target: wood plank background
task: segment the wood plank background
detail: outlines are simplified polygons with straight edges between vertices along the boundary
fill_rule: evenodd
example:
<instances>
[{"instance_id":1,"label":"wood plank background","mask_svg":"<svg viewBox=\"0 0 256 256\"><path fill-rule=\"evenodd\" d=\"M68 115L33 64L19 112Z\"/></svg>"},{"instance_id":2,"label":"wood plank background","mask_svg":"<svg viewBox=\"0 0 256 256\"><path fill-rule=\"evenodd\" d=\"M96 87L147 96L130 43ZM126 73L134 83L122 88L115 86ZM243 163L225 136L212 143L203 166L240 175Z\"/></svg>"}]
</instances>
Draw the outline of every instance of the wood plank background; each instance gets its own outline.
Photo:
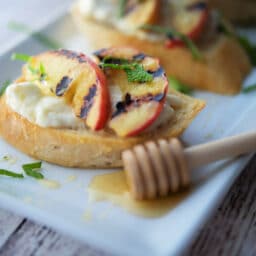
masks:
<instances>
[{"instance_id":1,"label":"wood plank background","mask_svg":"<svg viewBox=\"0 0 256 256\"><path fill-rule=\"evenodd\" d=\"M214 216L201 231L193 244L184 254L184 256L198 256L202 255L213 256L225 256L229 255L236 256L252 256L256 255L256 165L256 155L248 165L232 187L225 199ZM58 233L48 228L17 216L5 211L0 210L0 255L7 256L53 256L57 255L66 256L72 255L77 256L83 255L92 256L110 256L110 255Z\"/></svg>"}]
</instances>

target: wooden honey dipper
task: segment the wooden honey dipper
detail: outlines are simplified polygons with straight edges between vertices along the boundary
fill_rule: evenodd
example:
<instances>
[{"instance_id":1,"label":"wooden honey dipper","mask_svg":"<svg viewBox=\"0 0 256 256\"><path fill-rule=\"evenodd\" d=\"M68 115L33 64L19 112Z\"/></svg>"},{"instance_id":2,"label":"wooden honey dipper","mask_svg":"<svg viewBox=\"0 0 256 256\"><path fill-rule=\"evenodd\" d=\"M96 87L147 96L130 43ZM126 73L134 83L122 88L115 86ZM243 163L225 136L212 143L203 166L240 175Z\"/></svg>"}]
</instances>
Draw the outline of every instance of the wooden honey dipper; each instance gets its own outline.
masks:
<instances>
[{"instance_id":1,"label":"wooden honey dipper","mask_svg":"<svg viewBox=\"0 0 256 256\"><path fill-rule=\"evenodd\" d=\"M167 195L171 192L175 192L187 186L191 183L191 174L189 170L219 160L240 155L245 153L249 153L256 150L256 132L252 132L226 138L208 143L190 147L184 149L179 140L174 138L169 140L169 141L161 139L156 142L148 142L143 145L136 145L133 149L127 150L122 153L122 157L126 174L132 195L136 200L151 199Z\"/></svg>"}]
</instances>

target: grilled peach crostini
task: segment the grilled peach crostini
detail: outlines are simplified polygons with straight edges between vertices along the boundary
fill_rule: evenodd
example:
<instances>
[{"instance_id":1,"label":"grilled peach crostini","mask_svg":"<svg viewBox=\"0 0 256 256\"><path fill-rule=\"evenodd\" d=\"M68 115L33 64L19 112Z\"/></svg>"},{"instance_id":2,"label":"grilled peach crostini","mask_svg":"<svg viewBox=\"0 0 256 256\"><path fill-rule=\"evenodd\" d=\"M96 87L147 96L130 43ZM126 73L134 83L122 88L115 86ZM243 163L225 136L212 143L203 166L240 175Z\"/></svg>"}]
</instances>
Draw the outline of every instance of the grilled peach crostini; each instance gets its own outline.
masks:
<instances>
[{"instance_id":1,"label":"grilled peach crostini","mask_svg":"<svg viewBox=\"0 0 256 256\"><path fill-rule=\"evenodd\" d=\"M224 94L234 94L239 92L241 88L243 80L252 68L248 57L245 50L240 44L236 37L227 32L222 28L223 24L223 20L221 16L216 14L209 6L207 0L170 0L160 1L155 11L158 15L158 19L148 22L148 12L141 13L145 21L143 25L137 20L137 26L133 24L132 29L124 26L119 26L127 17L124 11L123 16L113 15L118 12L118 8L111 5L109 0L102 0L97 2L97 6L94 4L90 5L94 0L77 0L71 11L74 20L78 27L95 48L129 45L148 54L159 58L160 62L167 74L173 76L177 79L193 88ZM136 3L132 9L130 9L129 15L139 9L142 4L149 2L148 0L140 1L129 1L125 1L127 5L131 2ZM114 24L109 17L99 17L98 13L107 13L107 9L112 11L112 17L116 17ZM116 7L118 3L123 1L116 1ZM144 20L141 16L139 20Z\"/></svg>"},{"instance_id":2,"label":"grilled peach crostini","mask_svg":"<svg viewBox=\"0 0 256 256\"><path fill-rule=\"evenodd\" d=\"M33 157L63 166L81 167L85 168L90 167L104 168L121 166L121 152L139 143L160 138L168 138L180 135L198 113L204 106L204 102L176 92L172 90L168 91L168 83L164 72L157 59L148 56L134 49L121 47L101 50L95 53L92 59L81 53L65 50L49 51L30 58L28 62L23 68L21 77L8 87L5 93L0 100L1 113L0 120L0 132L7 141L23 152Z\"/></svg>"}]
</instances>

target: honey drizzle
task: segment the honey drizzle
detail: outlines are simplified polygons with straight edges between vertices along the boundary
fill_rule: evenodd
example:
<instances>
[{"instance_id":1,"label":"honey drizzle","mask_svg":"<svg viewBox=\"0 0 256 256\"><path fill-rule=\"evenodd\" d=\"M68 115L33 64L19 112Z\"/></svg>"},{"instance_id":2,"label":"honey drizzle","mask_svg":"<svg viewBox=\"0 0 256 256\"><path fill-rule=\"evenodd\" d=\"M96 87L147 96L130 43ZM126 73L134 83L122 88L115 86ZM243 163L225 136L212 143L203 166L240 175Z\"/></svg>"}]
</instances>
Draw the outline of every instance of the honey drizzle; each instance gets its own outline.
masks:
<instances>
[{"instance_id":1,"label":"honey drizzle","mask_svg":"<svg viewBox=\"0 0 256 256\"><path fill-rule=\"evenodd\" d=\"M160 217L168 213L186 198L190 192L190 190L188 190L178 193L162 198L153 200L149 200L139 201L133 199L130 194L129 189L124 171L117 171L111 173L95 176L91 182L88 189L89 193L89 197L90 201L108 201L123 208L133 214L138 215L143 217L152 218Z\"/></svg>"}]
</instances>

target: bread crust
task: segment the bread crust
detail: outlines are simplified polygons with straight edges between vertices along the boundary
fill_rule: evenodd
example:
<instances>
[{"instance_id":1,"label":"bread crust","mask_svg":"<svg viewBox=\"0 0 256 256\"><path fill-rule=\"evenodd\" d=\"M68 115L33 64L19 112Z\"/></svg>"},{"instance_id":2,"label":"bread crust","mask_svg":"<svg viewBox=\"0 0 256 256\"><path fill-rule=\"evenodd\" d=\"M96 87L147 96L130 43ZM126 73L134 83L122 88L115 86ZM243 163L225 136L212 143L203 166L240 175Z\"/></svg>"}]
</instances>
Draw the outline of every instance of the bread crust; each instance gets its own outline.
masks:
<instances>
[{"instance_id":1,"label":"bread crust","mask_svg":"<svg viewBox=\"0 0 256 256\"><path fill-rule=\"evenodd\" d=\"M154 42L122 33L110 26L103 25L92 20L84 18L80 12L77 6L73 6L72 11L73 18L78 27L86 36L94 49L105 48L112 46L131 46L152 56L158 57L167 74L173 76L182 82L189 85L193 88L211 91L222 94L235 94L239 92L244 78L250 72L251 68L249 58L236 40L230 37L224 36L220 36L216 43L207 49L202 51L204 56L204 61L198 61L194 59L188 49L180 47L170 49L166 48L163 42Z\"/></svg>"},{"instance_id":2,"label":"bread crust","mask_svg":"<svg viewBox=\"0 0 256 256\"><path fill-rule=\"evenodd\" d=\"M140 136L128 138L122 138L102 132L94 132L87 130L74 130L66 129L44 128L32 123L17 113L12 110L5 100L5 96L1 97L0 102L1 113L0 118L0 132L3 138L12 145L21 151L35 158L63 166L72 167L89 168L110 168L122 166L121 157L121 152L125 149L129 148L136 144L149 140L154 140L160 138L166 138L175 137L181 134L197 114L205 105L203 101L189 97L171 90L171 93L177 95L181 101L181 106L175 110L175 117L161 128L151 133Z\"/></svg>"}]
</instances>

